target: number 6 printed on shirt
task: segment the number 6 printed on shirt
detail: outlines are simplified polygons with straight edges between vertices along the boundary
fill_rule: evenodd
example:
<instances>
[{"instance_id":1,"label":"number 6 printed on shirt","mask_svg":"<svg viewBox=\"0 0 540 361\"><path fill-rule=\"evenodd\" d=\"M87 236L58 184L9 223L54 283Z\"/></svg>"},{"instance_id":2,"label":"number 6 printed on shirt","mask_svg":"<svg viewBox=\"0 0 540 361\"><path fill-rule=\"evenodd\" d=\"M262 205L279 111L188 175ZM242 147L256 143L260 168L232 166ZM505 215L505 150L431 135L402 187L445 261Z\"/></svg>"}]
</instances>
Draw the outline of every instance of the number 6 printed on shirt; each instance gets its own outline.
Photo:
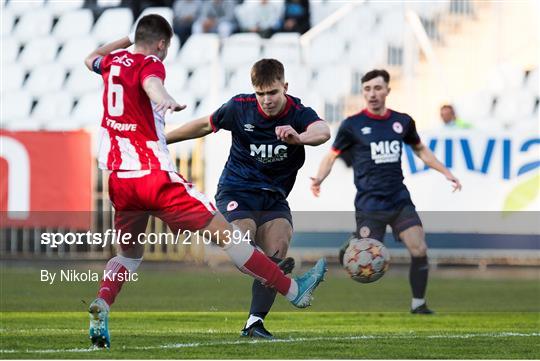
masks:
<instances>
[{"instance_id":1,"label":"number 6 printed on shirt","mask_svg":"<svg viewBox=\"0 0 540 361\"><path fill-rule=\"evenodd\" d=\"M114 116L119 116L123 115L124 110L123 97L123 88L121 84L117 84L113 83L113 77L120 75L120 66L112 65L110 71L108 81L108 91L107 95L108 105L108 109L109 115Z\"/></svg>"}]
</instances>

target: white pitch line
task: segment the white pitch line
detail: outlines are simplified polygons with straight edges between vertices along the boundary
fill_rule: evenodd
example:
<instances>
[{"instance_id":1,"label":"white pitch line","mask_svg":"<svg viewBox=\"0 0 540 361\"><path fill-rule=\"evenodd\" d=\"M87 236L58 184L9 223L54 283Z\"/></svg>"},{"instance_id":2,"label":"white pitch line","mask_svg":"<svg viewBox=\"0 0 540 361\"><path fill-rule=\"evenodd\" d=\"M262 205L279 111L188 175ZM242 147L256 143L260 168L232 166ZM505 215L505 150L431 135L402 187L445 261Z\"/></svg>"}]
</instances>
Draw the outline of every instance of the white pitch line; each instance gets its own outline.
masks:
<instances>
[{"instance_id":1,"label":"white pitch line","mask_svg":"<svg viewBox=\"0 0 540 361\"><path fill-rule=\"evenodd\" d=\"M157 346L123 347L120 349L124 351L135 350L179 349L184 348L209 347L216 346L239 345L245 344L290 343L324 341L349 341L360 340L383 339L436 339L440 338L449 339L467 339L481 337L493 337L497 338L506 337L539 337L540 333L528 333L503 332L499 333L457 334L419 335L367 335L336 337L323 337L276 339L270 340L245 340L227 341L179 343L159 345ZM41 353L45 354L58 353L79 353L100 352L103 350L91 347L92 348L56 349L32 350L29 349L25 350L0 350L0 354L27 353Z\"/></svg>"}]
</instances>

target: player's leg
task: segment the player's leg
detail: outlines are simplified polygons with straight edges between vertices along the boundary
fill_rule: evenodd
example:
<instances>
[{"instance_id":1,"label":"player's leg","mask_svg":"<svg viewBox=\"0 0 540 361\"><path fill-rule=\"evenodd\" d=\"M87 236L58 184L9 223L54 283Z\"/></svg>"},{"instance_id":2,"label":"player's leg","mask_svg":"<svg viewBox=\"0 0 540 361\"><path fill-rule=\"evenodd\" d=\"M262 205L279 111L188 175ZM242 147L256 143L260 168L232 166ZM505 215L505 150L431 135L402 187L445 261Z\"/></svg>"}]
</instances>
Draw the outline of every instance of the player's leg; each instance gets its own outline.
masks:
<instances>
[{"instance_id":1,"label":"player's leg","mask_svg":"<svg viewBox=\"0 0 540 361\"><path fill-rule=\"evenodd\" d=\"M291 272L294 267L294 260L291 258L285 258L288 250L293 231L291 221L287 218L277 218L266 222L258 228L256 238L256 243L270 259L278 264L285 273ZM275 300L276 294L275 290L264 285L259 280L254 280L252 288L252 299L249 317L242 331L243 336L267 338L271 338L272 334L266 330L263 324L265 318L269 312Z\"/></svg>"},{"instance_id":2,"label":"player's leg","mask_svg":"<svg viewBox=\"0 0 540 361\"><path fill-rule=\"evenodd\" d=\"M427 253L427 245L425 240L425 236L421 221L413 205L406 205L399 213L392 225L394 235L405 244L411 256L411 262L409 274L409 280L412 292L411 312L421 314L429 314L433 313L427 306L425 299L428 279L429 267Z\"/></svg>"},{"instance_id":3,"label":"player's leg","mask_svg":"<svg viewBox=\"0 0 540 361\"><path fill-rule=\"evenodd\" d=\"M265 255L254 247L248 237L236 226L229 223L224 217L208 200L203 194L194 189L192 185L176 174L169 174L170 180L162 183L160 187L158 203L164 205L158 214L171 228L175 233L178 229L187 230L196 230L209 231L213 242L224 249L233 262L242 272L262 281L266 285L273 287L280 293L287 297L295 306L301 308L309 306L313 291L323 279L326 269L326 263L323 258L307 273L294 279L287 278L281 269Z\"/></svg>"},{"instance_id":4,"label":"player's leg","mask_svg":"<svg viewBox=\"0 0 540 361\"><path fill-rule=\"evenodd\" d=\"M117 172L113 172L109 179L109 193L116 210L114 222L116 231L120 231L125 234L130 233L133 239L127 244L116 244L117 255L109 260L104 271L97 297L89 306L90 320L89 336L93 345L97 347L110 347L110 338L108 328L108 316L110 308L123 286L127 274L135 272L142 261L145 246L136 241L138 234L145 232L149 215L143 211L137 211L129 210L137 207L134 203L138 200L132 191L143 181L139 178L118 178Z\"/></svg>"}]
</instances>

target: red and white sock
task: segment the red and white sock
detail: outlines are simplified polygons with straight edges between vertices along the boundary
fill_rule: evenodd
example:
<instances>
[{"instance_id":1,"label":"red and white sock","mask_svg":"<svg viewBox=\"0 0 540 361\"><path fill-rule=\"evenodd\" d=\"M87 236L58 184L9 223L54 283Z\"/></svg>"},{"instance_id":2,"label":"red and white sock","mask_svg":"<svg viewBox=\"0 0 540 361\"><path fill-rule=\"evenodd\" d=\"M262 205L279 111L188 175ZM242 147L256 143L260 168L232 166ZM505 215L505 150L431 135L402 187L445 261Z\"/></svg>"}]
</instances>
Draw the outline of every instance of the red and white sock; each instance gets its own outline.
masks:
<instances>
[{"instance_id":1,"label":"red and white sock","mask_svg":"<svg viewBox=\"0 0 540 361\"><path fill-rule=\"evenodd\" d=\"M118 255L110 259L107 264L104 272L104 276L101 282L99 291L98 292L98 297L103 299L110 307L113 304L127 277L116 277L120 274L128 274L136 271L142 261L142 258L138 259L133 259L121 256Z\"/></svg>"},{"instance_id":2,"label":"red and white sock","mask_svg":"<svg viewBox=\"0 0 540 361\"><path fill-rule=\"evenodd\" d=\"M244 240L238 241L234 240L223 248L237 267L243 272L274 288L283 295L288 295L293 280L285 276L283 272L276 263L271 260L263 253ZM239 228L232 226L236 230Z\"/></svg>"}]
</instances>

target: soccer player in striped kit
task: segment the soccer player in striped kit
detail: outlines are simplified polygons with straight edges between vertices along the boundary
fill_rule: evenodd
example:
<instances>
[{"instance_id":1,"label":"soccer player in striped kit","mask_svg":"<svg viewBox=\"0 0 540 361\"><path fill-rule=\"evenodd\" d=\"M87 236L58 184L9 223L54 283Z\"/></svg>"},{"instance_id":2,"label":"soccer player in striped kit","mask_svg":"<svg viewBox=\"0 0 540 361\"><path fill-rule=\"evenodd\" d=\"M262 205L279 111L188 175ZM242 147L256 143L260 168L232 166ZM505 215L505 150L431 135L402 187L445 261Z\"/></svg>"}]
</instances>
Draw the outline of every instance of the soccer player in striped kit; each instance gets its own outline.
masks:
<instances>
[{"instance_id":1,"label":"soccer player in striped kit","mask_svg":"<svg viewBox=\"0 0 540 361\"><path fill-rule=\"evenodd\" d=\"M139 19L133 39L129 36L105 45L92 52L84 61L88 69L102 76L105 85L103 95L104 113L101 124L98 152L100 168L111 172L109 179L109 195L116 211L114 221L116 229L132 235L132 241L119 245L117 255L107 262L106 273L109 277L103 277L96 300L90 304L90 337L92 344L98 347L110 348L110 338L108 324L109 309L122 287L125 278L117 275L135 272L143 259L144 245L137 241L138 235L145 232L149 215L154 215L166 222L174 233L183 230L193 231L208 230L212 235L212 241L222 247L240 271L250 275L285 296L296 307L303 308L310 305L313 291L323 279L326 269L325 259L319 260L314 267L300 277L288 278L278 266L249 242L249 237L235 225L230 224L208 199L177 173L168 153L164 131L164 117L166 112L180 111L186 107L174 100L164 87L165 69L162 63L166 56L173 32L168 22L161 16L152 14ZM134 43L134 52L123 50Z\"/></svg>"}]
</instances>

